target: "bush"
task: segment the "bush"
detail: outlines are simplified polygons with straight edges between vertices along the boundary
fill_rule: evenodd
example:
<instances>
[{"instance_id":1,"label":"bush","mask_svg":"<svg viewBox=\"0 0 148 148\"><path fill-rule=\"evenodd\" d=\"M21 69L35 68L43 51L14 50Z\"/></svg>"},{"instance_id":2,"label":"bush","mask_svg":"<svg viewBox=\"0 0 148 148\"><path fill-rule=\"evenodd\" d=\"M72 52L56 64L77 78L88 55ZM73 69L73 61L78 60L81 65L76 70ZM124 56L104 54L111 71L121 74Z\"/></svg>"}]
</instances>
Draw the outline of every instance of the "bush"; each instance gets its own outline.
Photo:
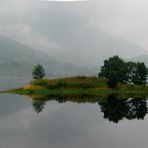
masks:
<instances>
[{"instance_id":1,"label":"bush","mask_svg":"<svg viewBox=\"0 0 148 148\"><path fill-rule=\"evenodd\" d=\"M89 82L85 83L72 83L68 86L70 87L77 88L92 88L96 87L95 84L91 83L87 83Z\"/></svg>"},{"instance_id":2,"label":"bush","mask_svg":"<svg viewBox=\"0 0 148 148\"><path fill-rule=\"evenodd\" d=\"M58 85L56 84L49 84L45 87L48 89L57 89L58 87Z\"/></svg>"},{"instance_id":3,"label":"bush","mask_svg":"<svg viewBox=\"0 0 148 148\"><path fill-rule=\"evenodd\" d=\"M58 80L57 85L58 88L68 87L66 86L68 85L66 81L61 79L62 80Z\"/></svg>"},{"instance_id":4,"label":"bush","mask_svg":"<svg viewBox=\"0 0 148 148\"><path fill-rule=\"evenodd\" d=\"M48 84L49 83L45 80L37 79L39 80L35 80L30 83L33 85L34 85L46 87Z\"/></svg>"}]
</instances>

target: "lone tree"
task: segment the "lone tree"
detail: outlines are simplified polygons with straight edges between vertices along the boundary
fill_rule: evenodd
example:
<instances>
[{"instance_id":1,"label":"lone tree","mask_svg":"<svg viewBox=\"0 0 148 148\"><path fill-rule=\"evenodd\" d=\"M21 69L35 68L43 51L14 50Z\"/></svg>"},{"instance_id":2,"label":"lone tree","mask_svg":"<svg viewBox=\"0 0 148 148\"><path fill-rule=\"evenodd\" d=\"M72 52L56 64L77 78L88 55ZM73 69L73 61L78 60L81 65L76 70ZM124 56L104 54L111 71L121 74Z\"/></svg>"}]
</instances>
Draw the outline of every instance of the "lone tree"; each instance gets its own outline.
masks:
<instances>
[{"instance_id":1,"label":"lone tree","mask_svg":"<svg viewBox=\"0 0 148 148\"><path fill-rule=\"evenodd\" d=\"M45 75L45 70L43 66L39 64L35 66L32 72L33 78L34 79L42 79Z\"/></svg>"}]
</instances>

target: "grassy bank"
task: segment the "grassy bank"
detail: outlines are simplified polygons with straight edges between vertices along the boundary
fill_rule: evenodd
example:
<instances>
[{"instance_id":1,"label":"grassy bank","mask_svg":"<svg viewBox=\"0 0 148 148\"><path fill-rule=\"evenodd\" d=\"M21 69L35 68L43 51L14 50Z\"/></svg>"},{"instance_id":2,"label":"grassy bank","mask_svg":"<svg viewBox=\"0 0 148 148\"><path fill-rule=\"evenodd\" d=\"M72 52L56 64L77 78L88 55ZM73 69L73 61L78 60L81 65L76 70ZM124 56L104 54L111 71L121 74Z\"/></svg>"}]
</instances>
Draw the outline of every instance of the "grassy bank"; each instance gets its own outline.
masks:
<instances>
[{"instance_id":1,"label":"grassy bank","mask_svg":"<svg viewBox=\"0 0 148 148\"><path fill-rule=\"evenodd\" d=\"M30 84L24 86L24 87L17 89L6 91L7 92L21 94L30 94L45 95L47 94L53 96L71 95L70 96L80 95L84 96L104 94L128 94L147 94L148 96L148 86L140 85L122 84L118 84L118 87L114 89L108 88L107 84L107 80L105 79L100 78L96 77L92 77L78 76L80 77L75 77L58 79L54 79L50 80L46 79L42 80L35 80L30 82Z\"/></svg>"}]
</instances>

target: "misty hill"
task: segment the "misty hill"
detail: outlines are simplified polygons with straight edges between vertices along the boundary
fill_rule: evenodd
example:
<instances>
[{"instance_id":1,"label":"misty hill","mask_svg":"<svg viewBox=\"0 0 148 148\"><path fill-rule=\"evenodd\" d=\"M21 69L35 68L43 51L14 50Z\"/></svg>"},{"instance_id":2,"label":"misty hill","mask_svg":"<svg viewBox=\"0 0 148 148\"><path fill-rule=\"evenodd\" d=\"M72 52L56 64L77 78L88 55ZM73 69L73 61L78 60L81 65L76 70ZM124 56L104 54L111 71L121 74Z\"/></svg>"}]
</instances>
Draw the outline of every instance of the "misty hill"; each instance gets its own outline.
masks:
<instances>
[{"instance_id":1,"label":"misty hill","mask_svg":"<svg viewBox=\"0 0 148 148\"><path fill-rule=\"evenodd\" d=\"M36 64L43 64L47 72L47 77L50 78L66 76L81 75L96 75L99 69L99 65L102 65L104 59L108 59L110 56L117 55L124 58L129 58L132 56L137 56L143 61L143 56L140 58L139 55L143 54L147 54L147 52L138 46L120 38L91 27L85 27L83 28L79 28L79 30L71 30L70 35L74 38L72 39L65 35L62 39L59 35L59 38L53 38L56 40L66 49L68 49L72 52L65 54L63 50L63 54L68 56L64 58L71 63L76 63L83 66L86 61L86 66L90 64L98 65L98 67L88 68L60 62L52 57L48 54L44 54L38 51L33 50L29 47L0 35L0 88L7 88L9 83L10 88L20 86L25 84L23 83L28 83L32 77L31 75L32 69Z\"/></svg>"},{"instance_id":2,"label":"misty hill","mask_svg":"<svg viewBox=\"0 0 148 148\"><path fill-rule=\"evenodd\" d=\"M144 62L148 68L148 55L142 55L140 56L134 57L130 59L127 59L134 62Z\"/></svg>"},{"instance_id":3,"label":"misty hill","mask_svg":"<svg viewBox=\"0 0 148 148\"><path fill-rule=\"evenodd\" d=\"M57 56L61 59L61 57L66 61L77 64L78 65L93 65L95 66L102 62L103 60L108 58L109 57L114 55L118 55L123 58L131 58L131 57L143 55L148 54L148 52L141 47L124 39L101 30L95 26L89 25L77 25L70 27L70 22L66 22L68 27L68 29L62 26L62 32L61 29L60 25L59 27L60 22L58 22L54 23L54 18L50 23L51 28L53 28L52 30L48 29L50 27L45 27L44 29L40 30L43 34L50 38L51 38L61 46L63 50L61 51L64 51ZM59 33L57 36L57 32L60 32L60 36ZM51 22L53 22L53 27L51 23ZM55 52L56 55L59 52ZM41 28L37 28L38 30ZM45 24L45 22L42 23Z\"/></svg>"},{"instance_id":4,"label":"misty hill","mask_svg":"<svg viewBox=\"0 0 148 148\"><path fill-rule=\"evenodd\" d=\"M90 75L95 72L90 69L73 65L72 64L62 63L54 59L48 55L42 53L37 51L33 50L27 46L26 46L3 36L0 36L0 88L8 88L8 84L10 88L13 87L20 86L29 81L32 77L31 73L33 68L36 64L41 64L45 67L48 79L49 78L66 76L90 74Z\"/></svg>"}]
</instances>

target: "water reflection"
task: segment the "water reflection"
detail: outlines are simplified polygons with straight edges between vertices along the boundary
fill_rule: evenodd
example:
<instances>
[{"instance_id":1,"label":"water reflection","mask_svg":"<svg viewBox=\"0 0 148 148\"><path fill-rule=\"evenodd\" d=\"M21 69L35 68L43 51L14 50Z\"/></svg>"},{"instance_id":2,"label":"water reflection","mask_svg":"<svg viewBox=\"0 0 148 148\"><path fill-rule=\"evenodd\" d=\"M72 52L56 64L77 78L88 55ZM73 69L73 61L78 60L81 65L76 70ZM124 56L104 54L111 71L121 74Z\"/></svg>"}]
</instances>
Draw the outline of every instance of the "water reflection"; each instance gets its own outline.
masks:
<instances>
[{"instance_id":1,"label":"water reflection","mask_svg":"<svg viewBox=\"0 0 148 148\"><path fill-rule=\"evenodd\" d=\"M118 99L117 96L113 95L110 95L107 99L107 101L103 102L98 102L99 105L101 109L101 113L102 111L104 114L104 118L109 120L110 121L117 123L124 118L131 120L134 119L144 119L144 118L147 113L147 104L146 99L139 98L127 99Z\"/></svg>"},{"instance_id":2,"label":"water reflection","mask_svg":"<svg viewBox=\"0 0 148 148\"><path fill-rule=\"evenodd\" d=\"M147 107L147 102L145 97L142 98L140 97L127 98L115 95L111 95L107 96L108 95L104 95L100 96L92 96L94 97L89 96L89 97L84 96L78 97L80 96L70 97L64 96L53 98L50 96L30 96L34 99L33 100L32 104L35 111L35 112L39 113L42 112L45 106L47 101L55 100L59 102L60 103L64 103L68 101L70 101L76 103L98 103L102 113L104 114L104 118L115 123L117 123L125 118L129 120L135 119L139 120L144 118L146 116L148 108Z\"/></svg>"},{"instance_id":3,"label":"water reflection","mask_svg":"<svg viewBox=\"0 0 148 148\"><path fill-rule=\"evenodd\" d=\"M147 102L144 96L133 96L135 97L128 96L124 97L120 95L116 96L114 95L106 96L108 95L96 96L75 96L71 97L67 96L58 97L44 96L32 96L32 100L27 97L23 96L6 94L2 94L0 97L0 142L0 148L42 148L65 148L68 146L71 148L99 148L138 148L142 146L147 147L148 144L147 137L148 136L147 131L148 116L144 116L147 114ZM146 119L141 121L133 120L130 123L128 119ZM120 124L116 125L120 120L124 120Z\"/></svg>"},{"instance_id":4,"label":"water reflection","mask_svg":"<svg viewBox=\"0 0 148 148\"><path fill-rule=\"evenodd\" d=\"M34 110L38 113L42 112L44 108L45 104L45 101L39 100L34 100L32 103Z\"/></svg>"}]
</instances>

